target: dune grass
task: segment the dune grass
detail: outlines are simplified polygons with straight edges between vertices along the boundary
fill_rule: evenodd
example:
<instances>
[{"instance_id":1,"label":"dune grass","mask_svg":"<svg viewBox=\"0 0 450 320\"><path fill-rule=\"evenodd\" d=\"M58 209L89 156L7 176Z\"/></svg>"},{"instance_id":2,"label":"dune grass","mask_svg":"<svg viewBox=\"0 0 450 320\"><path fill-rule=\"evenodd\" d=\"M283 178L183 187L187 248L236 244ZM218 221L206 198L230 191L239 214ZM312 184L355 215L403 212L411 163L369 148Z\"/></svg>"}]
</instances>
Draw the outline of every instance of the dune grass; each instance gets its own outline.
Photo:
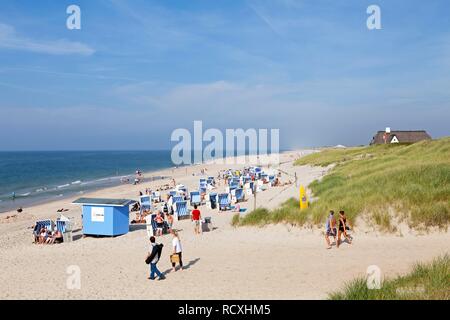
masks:
<instances>
[{"instance_id":1,"label":"dune grass","mask_svg":"<svg viewBox=\"0 0 450 320\"><path fill-rule=\"evenodd\" d=\"M450 300L450 257L446 255L436 259L430 263L426 264L416 264L409 274L392 279L386 279L382 281L380 289L368 289L366 279L362 278L355 279L344 286L343 290L329 294L329 299L336 300L437 300Z\"/></svg>"},{"instance_id":2,"label":"dune grass","mask_svg":"<svg viewBox=\"0 0 450 320\"><path fill-rule=\"evenodd\" d=\"M234 215L232 221L232 226L241 226L245 225L250 226L263 226L267 224L276 223L289 223L295 225L303 225L306 221L308 217L304 214L300 212L298 199L292 198L283 203L281 207L270 211L264 208L258 208L255 210L242 217L238 214Z\"/></svg>"},{"instance_id":3,"label":"dune grass","mask_svg":"<svg viewBox=\"0 0 450 320\"><path fill-rule=\"evenodd\" d=\"M327 166L333 163L337 165L322 180L313 182L309 186L317 200L313 202L307 210L300 212L297 200L291 199L278 209L271 211L260 209L250 213L244 218L235 218L234 225L258 225L283 222L295 224L302 224L309 221L313 224L323 223L329 210L344 210L352 222L359 214L367 214L373 223L388 231L395 231L395 221L405 221L413 228L437 226L446 228L450 220L450 137L437 140L425 141L409 145L396 144L340 149L328 149L298 159L295 165L304 165Z\"/></svg>"}]
</instances>

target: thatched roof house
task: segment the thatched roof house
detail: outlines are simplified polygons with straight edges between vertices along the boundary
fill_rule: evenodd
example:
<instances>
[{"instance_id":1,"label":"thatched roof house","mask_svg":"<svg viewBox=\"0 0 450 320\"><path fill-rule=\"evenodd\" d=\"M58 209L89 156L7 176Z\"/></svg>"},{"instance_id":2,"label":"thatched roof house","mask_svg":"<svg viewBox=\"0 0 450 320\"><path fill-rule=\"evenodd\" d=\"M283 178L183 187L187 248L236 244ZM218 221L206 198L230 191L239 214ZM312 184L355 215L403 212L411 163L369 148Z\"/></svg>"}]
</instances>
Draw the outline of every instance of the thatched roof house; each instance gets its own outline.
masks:
<instances>
[{"instance_id":1,"label":"thatched roof house","mask_svg":"<svg viewBox=\"0 0 450 320\"><path fill-rule=\"evenodd\" d=\"M408 131L391 131L388 127L385 131L378 131L371 141L370 145L378 144L397 143L413 143L424 140L432 140L431 136L424 130Z\"/></svg>"}]
</instances>

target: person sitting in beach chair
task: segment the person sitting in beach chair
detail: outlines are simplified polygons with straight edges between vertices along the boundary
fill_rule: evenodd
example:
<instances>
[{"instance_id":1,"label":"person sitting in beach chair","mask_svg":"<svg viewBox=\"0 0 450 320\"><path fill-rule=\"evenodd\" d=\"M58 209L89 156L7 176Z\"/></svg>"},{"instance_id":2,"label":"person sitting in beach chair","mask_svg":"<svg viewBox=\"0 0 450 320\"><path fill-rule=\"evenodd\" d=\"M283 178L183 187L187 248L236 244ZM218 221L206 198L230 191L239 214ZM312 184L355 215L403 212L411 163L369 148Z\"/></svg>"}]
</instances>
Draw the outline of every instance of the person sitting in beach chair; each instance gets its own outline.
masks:
<instances>
[{"instance_id":1,"label":"person sitting in beach chair","mask_svg":"<svg viewBox=\"0 0 450 320\"><path fill-rule=\"evenodd\" d=\"M326 222L326 232L325 237L327 245L327 249L331 249L330 237L331 235L334 239L335 243L336 243L337 230L336 229L336 220L334 216L334 212L335 211L331 210Z\"/></svg>"},{"instance_id":2,"label":"person sitting in beach chair","mask_svg":"<svg viewBox=\"0 0 450 320\"><path fill-rule=\"evenodd\" d=\"M45 242L45 244L63 243L63 237L62 233L58 230L56 230L52 232L48 232L48 236Z\"/></svg>"},{"instance_id":3,"label":"person sitting in beach chair","mask_svg":"<svg viewBox=\"0 0 450 320\"><path fill-rule=\"evenodd\" d=\"M339 213L339 221L337 239L337 247L338 249L341 242L341 235L343 234L348 243L351 244L351 238L348 234L347 231L350 230L350 223L347 219L343 210L342 209Z\"/></svg>"},{"instance_id":4,"label":"person sitting in beach chair","mask_svg":"<svg viewBox=\"0 0 450 320\"><path fill-rule=\"evenodd\" d=\"M38 241L39 244L43 244L46 243L47 237L48 239L48 235L47 228L45 227L43 227L40 229Z\"/></svg>"}]
</instances>

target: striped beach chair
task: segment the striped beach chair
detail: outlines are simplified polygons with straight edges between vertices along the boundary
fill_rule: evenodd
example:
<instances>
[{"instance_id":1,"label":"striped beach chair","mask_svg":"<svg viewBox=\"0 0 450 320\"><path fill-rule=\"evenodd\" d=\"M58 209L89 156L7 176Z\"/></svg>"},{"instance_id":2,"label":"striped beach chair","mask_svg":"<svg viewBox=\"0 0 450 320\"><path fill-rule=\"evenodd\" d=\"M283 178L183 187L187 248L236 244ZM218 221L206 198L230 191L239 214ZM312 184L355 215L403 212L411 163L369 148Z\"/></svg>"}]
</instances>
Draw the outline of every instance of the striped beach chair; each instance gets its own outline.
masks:
<instances>
[{"instance_id":1,"label":"striped beach chair","mask_svg":"<svg viewBox=\"0 0 450 320\"><path fill-rule=\"evenodd\" d=\"M157 203L161 202L161 196L160 192L156 191L154 192L152 192L151 199L154 202L159 202Z\"/></svg>"},{"instance_id":2,"label":"striped beach chair","mask_svg":"<svg viewBox=\"0 0 450 320\"><path fill-rule=\"evenodd\" d=\"M220 193L222 194L218 194L218 198L219 210L225 210L230 209L231 205L228 193Z\"/></svg>"},{"instance_id":3,"label":"striped beach chair","mask_svg":"<svg viewBox=\"0 0 450 320\"><path fill-rule=\"evenodd\" d=\"M48 230L53 231L55 225L53 221L49 219L47 220L41 220L36 222L36 225L35 230L36 228L39 232L41 228L47 228Z\"/></svg>"},{"instance_id":4,"label":"striped beach chair","mask_svg":"<svg viewBox=\"0 0 450 320\"><path fill-rule=\"evenodd\" d=\"M53 231L54 227L54 223L52 220L48 219L49 220L42 220L36 221L35 226L33 230L33 234L35 239L36 244L39 237L40 232L42 228L46 228L51 231Z\"/></svg>"},{"instance_id":5,"label":"striped beach chair","mask_svg":"<svg viewBox=\"0 0 450 320\"><path fill-rule=\"evenodd\" d=\"M173 199L173 203L178 203L176 202L184 201L183 197L181 196L174 196Z\"/></svg>"},{"instance_id":6,"label":"striped beach chair","mask_svg":"<svg viewBox=\"0 0 450 320\"><path fill-rule=\"evenodd\" d=\"M245 197L244 190L242 188L238 188L235 190L235 194L236 202L240 202L244 201Z\"/></svg>"},{"instance_id":7,"label":"striped beach chair","mask_svg":"<svg viewBox=\"0 0 450 320\"><path fill-rule=\"evenodd\" d=\"M180 202L176 202L176 206L177 218L179 220L189 218L189 212L187 206L187 201L178 201Z\"/></svg>"},{"instance_id":8,"label":"striped beach chair","mask_svg":"<svg viewBox=\"0 0 450 320\"><path fill-rule=\"evenodd\" d=\"M151 211L152 209L152 203L151 196L147 195L145 195L140 197L140 212L142 215L144 211Z\"/></svg>"},{"instance_id":9,"label":"striped beach chair","mask_svg":"<svg viewBox=\"0 0 450 320\"><path fill-rule=\"evenodd\" d=\"M158 227L156 222L155 219L157 215L158 214L152 214L151 217L151 224L153 231L153 236L155 236ZM169 229L168 225L166 221L164 221L163 234L167 234Z\"/></svg>"},{"instance_id":10,"label":"striped beach chair","mask_svg":"<svg viewBox=\"0 0 450 320\"><path fill-rule=\"evenodd\" d=\"M176 196L177 195L177 191L173 190L171 191L169 191L169 195L172 196Z\"/></svg>"},{"instance_id":11,"label":"striped beach chair","mask_svg":"<svg viewBox=\"0 0 450 320\"><path fill-rule=\"evenodd\" d=\"M199 191L194 191L190 192L190 202L191 206L197 205L201 205L201 195Z\"/></svg>"},{"instance_id":12,"label":"striped beach chair","mask_svg":"<svg viewBox=\"0 0 450 320\"><path fill-rule=\"evenodd\" d=\"M60 233L65 233L66 231L70 231L70 223L69 221L61 220L57 220L56 223L56 230L62 232Z\"/></svg>"},{"instance_id":13,"label":"striped beach chair","mask_svg":"<svg viewBox=\"0 0 450 320\"><path fill-rule=\"evenodd\" d=\"M207 181L207 185L215 186L213 185L215 185L215 182L214 177L208 177L206 183Z\"/></svg>"}]
</instances>

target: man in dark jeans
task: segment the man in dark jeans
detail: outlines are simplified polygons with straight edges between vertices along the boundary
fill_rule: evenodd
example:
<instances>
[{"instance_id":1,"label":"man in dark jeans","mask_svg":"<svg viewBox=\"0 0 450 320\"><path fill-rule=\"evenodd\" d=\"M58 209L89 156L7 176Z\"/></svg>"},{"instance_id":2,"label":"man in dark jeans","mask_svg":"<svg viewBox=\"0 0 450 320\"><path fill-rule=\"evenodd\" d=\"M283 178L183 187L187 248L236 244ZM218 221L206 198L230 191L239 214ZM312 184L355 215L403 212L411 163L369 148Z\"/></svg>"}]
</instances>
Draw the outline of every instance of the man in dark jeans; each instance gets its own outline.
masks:
<instances>
[{"instance_id":1,"label":"man in dark jeans","mask_svg":"<svg viewBox=\"0 0 450 320\"><path fill-rule=\"evenodd\" d=\"M151 247L151 251L147 259L151 262L149 263L150 267L150 277L147 279L154 280L155 278L155 272L158 277L158 280L164 280L165 276L158 270L157 265L158 262L160 258L163 245L161 244L157 244L154 236L151 236L150 239Z\"/></svg>"}]
</instances>

